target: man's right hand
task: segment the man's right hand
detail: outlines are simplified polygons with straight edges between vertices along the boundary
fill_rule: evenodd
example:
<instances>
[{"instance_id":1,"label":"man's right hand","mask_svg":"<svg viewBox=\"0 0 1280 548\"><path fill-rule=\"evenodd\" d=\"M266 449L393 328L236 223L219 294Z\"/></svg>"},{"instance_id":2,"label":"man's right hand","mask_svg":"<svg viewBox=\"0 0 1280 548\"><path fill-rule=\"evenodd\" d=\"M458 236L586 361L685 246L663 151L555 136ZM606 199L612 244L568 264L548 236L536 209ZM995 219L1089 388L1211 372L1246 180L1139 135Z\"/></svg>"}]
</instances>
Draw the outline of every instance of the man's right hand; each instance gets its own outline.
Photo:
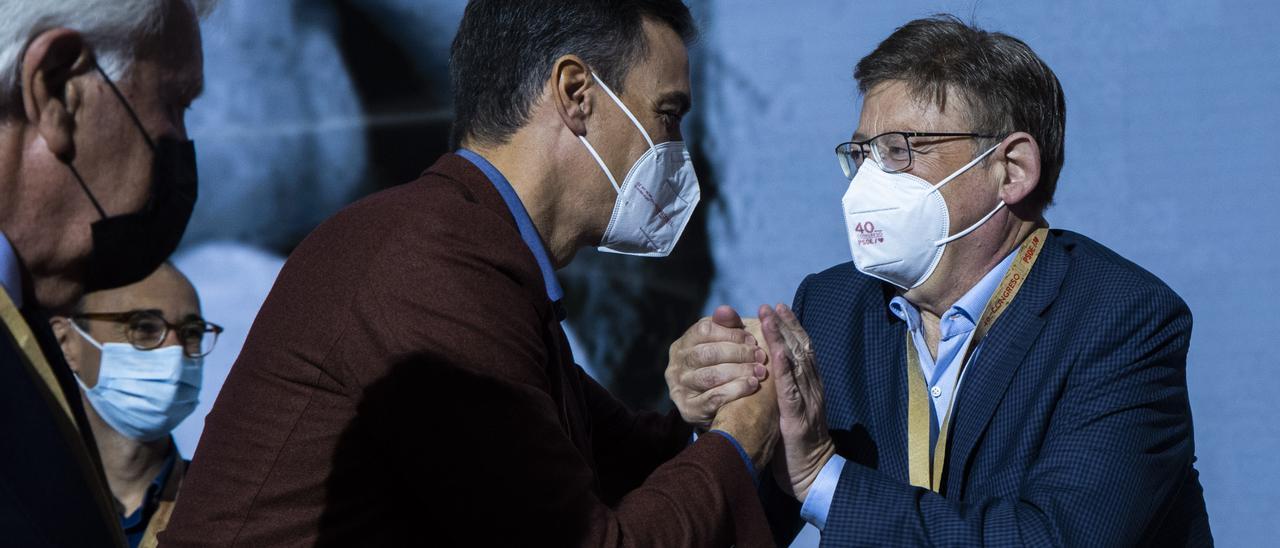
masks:
<instances>
[{"instance_id":1,"label":"man's right hand","mask_svg":"<svg viewBox=\"0 0 1280 548\"><path fill-rule=\"evenodd\" d=\"M670 396L686 423L702 428L708 428L722 406L756 392L767 375L765 352L759 346L759 330L754 337L748 332L742 320L731 307L722 306L716 309L712 317L704 318L693 325L670 347L669 362L665 374Z\"/></svg>"},{"instance_id":2,"label":"man's right hand","mask_svg":"<svg viewBox=\"0 0 1280 548\"><path fill-rule=\"evenodd\" d=\"M723 431L734 437L743 448L757 470L762 470L773 456L775 446L779 438L779 408L774 379L770 377L759 382L759 391L724 404L719 410L710 428ZM759 320L747 319L745 327L755 340L765 341Z\"/></svg>"}]
</instances>

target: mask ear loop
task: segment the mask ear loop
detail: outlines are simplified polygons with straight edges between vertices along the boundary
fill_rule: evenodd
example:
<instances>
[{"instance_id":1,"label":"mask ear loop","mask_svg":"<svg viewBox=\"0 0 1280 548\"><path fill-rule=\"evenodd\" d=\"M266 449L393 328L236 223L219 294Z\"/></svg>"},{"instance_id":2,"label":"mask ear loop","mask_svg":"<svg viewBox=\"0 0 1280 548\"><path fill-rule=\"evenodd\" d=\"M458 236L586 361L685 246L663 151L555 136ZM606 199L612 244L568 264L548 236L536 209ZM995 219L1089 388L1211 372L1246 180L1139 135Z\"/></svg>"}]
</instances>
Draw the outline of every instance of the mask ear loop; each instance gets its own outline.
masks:
<instances>
[{"instance_id":1,"label":"mask ear loop","mask_svg":"<svg viewBox=\"0 0 1280 548\"><path fill-rule=\"evenodd\" d=\"M578 137L602 170L606 175L616 192L620 193L620 187L615 178L609 170L607 166L591 144L586 140L585 136L579 135Z\"/></svg>"},{"instance_id":2,"label":"mask ear loop","mask_svg":"<svg viewBox=\"0 0 1280 548\"><path fill-rule=\"evenodd\" d=\"M990 211L982 218L967 228L958 233L933 242L935 247L944 245L961 238L969 234L984 224L1002 208L1007 204L1001 199L997 206ZM944 186L976 165L992 153L999 145L998 143L981 154L942 181L935 185L931 192L938 192L940 188Z\"/></svg>"},{"instance_id":3,"label":"mask ear loop","mask_svg":"<svg viewBox=\"0 0 1280 548\"><path fill-rule=\"evenodd\" d=\"M112 80L96 61L93 62L95 68L100 74L118 99L122 104L129 115L142 134L149 147L154 151L156 149L156 145L141 122L140 119L123 94Z\"/></svg>"},{"instance_id":4,"label":"mask ear loop","mask_svg":"<svg viewBox=\"0 0 1280 548\"><path fill-rule=\"evenodd\" d=\"M935 242L934 246L941 246L961 238L972 232L984 224L1002 208L1007 204L1001 199L997 206L993 209L981 219L966 229L956 234Z\"/></svg>"},{"instance_id":5,"label":"mask ear loop","mask_svg":"<svg viewBox=\"0 0 1280 548\"><path fill-rule=\"evenodd\" d=\"M154 152L156 149L156 145L142 124L138 116L117 86L97 62L93 60L93 66L120 102L144 138L150 149ZM84 179L72 163L68 162L67 164L78 183L89 199L101 218L107 218L105 211L88 187Z\"/></svg>"},{"instance_id":6,"label":"mask ear loop","mask_svg":"<svg viewBox=\"0 0 1280 548\"><path fill-rule=\"evenodd\" d=\"M609 87L599 77L592 73L593 78L616 104L619 106L626 115L641 132L650 149L654 148L655 144L647 132L633 114Z\"/></svg>"},{"instance_id":7,"label":"mask ear loop","mask_svg":"<svg viewBox=\"0 0 1280 548\"><path fill-rule=\"evenodd\" d=\"M68 322L74 331L99 350L103 350L103 345L97 341L91 336L77 325L74 319L67 319Z\"/></svg>"},{"instance_id":8,"label":"mask ear loop","mask_svg":"<svg viewBox=\"0 0 1280 548\"><path fill-rule=\"evenodd\" d=\"M74 165L69 162L66 164L76 180L103 220L107 218L105 211L90 190L83 178Z\"/></svg>"},{"instance_id":9,"label":"mask ear loop","mask_svg":"<svg viewBox=\"0 0 1280 548\"><path fill-rule=\"evenodd\" d=\"M983 160L993 152L1000 145L997 144L976 157L933 187L932 192L938 192L944 186L951 182L959 176L963 174Z\"/></svg>"}]
</instances>

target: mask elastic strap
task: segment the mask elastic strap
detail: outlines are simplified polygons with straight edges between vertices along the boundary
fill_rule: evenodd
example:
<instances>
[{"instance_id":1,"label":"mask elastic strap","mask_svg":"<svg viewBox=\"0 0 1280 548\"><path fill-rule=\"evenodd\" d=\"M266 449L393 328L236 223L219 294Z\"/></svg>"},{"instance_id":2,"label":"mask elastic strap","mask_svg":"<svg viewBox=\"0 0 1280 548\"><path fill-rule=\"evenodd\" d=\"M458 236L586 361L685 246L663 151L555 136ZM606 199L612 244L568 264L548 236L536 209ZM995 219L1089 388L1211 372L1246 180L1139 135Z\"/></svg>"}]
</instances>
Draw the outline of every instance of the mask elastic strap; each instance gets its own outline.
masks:
<instances>
[{"instance_id":1,"label":"mask elastic strap","mask_svg":"<svg viewBox=\"0 0 1280 548\"><path fill-rule=\"evenodd\" d=\"M156 150L156 145L142 124L139 117L113 81L95 60L93 63L95 68L100 74L122 104L152 150Z\"/></svg>"},{"instance_id":2,"label":"mask elastic strap","mask_svg":"<svg viewBox=\"0 0 1280 548\"><path fill-rule=\"evenodd\" d=\"M932 192L936 192L959 176L966 172L984 159L994 151L1000 145L998 143L973 159L968 163L950 175L933 187Z\"/></svg>"},{"instance_id":3,"label":"mask elastic strap","mask_svg":"<svg viewBox=\"0 0 1280 548\"><path fill-rule=\"evenodd\" d=\"M589 143L584 136L579 136L580 141L583 143L593 158L602 170L605 173L616 192L620 193L620 187L613 175L611 173L606 165L593 147Z\"/></svg>"},{"instance_id":4,"label":"mask elastic strap","mask_svg":"<svg viewBox=\"0 0 1280 548\"><path fill-rule=\"evenodd\" d=\"M107 218L105 211L92 193L81 175L75 167L69 162L65 165L67 165L80 186L87 196L97 211L103 219Z\"/></svg>"},{"instance_id":5,"label":"mask elastic strap","mask_svg":"<svg viewBox=\"0 0 1280 548\"><path fill-rule=\"evenodd\" d=\"M76 332L99 350L103 350L103 345L97 341L77 325L74 319L68 319L68 322Z\"/></svg>"},{"instance_id":6,"label":"mask elastic strap","mask_svg":"<svg viewBox=\"0 0 1280 548\"><path fill-rule=\"evenodd\" d=\"M981 226L991 218L997 212L1006 205L1002 199L998 205L981 219L966 229L954 235L939 240L934 243L934 247L944 245L967 235Z\"/></svg>"},{"instance_id":7,"label":"mask elastic strap","mask_svg":"<svg viewBox=\"0 0 1280 548\"><path fill-rule=\"evenodd\" d=\"M593 78L613 101L618 105L627 116L640 131L651 149L655 146L653 141L647 132L643 127L638 120L625 105L603 81L601 78L592 73Z\"/></svg>"},{"instance_id":8,"label":"mask elastic strap","mask_svg":"<svg viewBox=\"0 0 1280 548\"><path fill-rule=\"evenodd\" d=\"M93 66L120 102L152 151L156 151L156 145L142 124L138 116L124 96L112 80L94 59ZM67 165L80 186L89 199L101 218L106 219L108 215L88 187L83 178L74 165L68 161ZM77 328L80 333L88 338L87 334Z\"/></svg>"},{"instance_id":9,"label":"mask elastic strap","mask_svg":"<svg viewBox=\"0 0 1280 548\"><path fill-rule=\"evenodd\" d=\"M1002 199L997 206L977 222L960 232L934 242L935 247L944 245L967 235L981 226L1006 204ZM953 173L933 187L932 192L937 192L944 186L976 165L993 152L1000 144L996 144Z\"/></svg>"}]
</instances>

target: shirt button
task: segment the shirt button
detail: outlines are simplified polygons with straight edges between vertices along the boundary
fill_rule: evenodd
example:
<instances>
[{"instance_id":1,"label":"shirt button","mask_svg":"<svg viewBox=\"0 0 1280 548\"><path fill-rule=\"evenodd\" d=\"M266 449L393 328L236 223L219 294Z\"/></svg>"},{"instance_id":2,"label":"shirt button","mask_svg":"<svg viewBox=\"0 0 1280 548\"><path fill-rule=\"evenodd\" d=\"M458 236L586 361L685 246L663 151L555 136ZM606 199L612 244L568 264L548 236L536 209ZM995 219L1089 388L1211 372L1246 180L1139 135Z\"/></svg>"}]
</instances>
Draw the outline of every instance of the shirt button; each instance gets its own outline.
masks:
<instances>
[{"instance_id":1,"label":"shirt button","mask_svg":"<svg viewBox=\"0 0 1280 548\"><path fill-rule=\"evenodd\" d=\"M931 390L931 395L935 398L939 398L942 394L942 390L939 386L934 386Z\"/></svg>"}]
</instances>

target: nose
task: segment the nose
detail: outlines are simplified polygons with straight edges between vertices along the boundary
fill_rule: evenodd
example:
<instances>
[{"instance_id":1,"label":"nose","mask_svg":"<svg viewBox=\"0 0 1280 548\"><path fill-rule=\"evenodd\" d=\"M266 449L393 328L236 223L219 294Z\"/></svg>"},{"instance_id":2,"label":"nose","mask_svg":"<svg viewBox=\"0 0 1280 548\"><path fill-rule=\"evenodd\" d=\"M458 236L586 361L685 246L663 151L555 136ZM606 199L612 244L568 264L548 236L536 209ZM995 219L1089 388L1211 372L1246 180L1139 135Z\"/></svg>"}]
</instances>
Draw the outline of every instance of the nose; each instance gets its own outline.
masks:
<instances>
[{"instance_id":1,"label":"nose","mask_svg":"<svg viewBox=\"0 0 1280 548\"><path fill-rule=\"evenodd\" d=\"M168 328L164 338L161 343L161 347L173 346L183 344L179 336L178 330L173 328Z\"/></svg>"}]
</instances>

